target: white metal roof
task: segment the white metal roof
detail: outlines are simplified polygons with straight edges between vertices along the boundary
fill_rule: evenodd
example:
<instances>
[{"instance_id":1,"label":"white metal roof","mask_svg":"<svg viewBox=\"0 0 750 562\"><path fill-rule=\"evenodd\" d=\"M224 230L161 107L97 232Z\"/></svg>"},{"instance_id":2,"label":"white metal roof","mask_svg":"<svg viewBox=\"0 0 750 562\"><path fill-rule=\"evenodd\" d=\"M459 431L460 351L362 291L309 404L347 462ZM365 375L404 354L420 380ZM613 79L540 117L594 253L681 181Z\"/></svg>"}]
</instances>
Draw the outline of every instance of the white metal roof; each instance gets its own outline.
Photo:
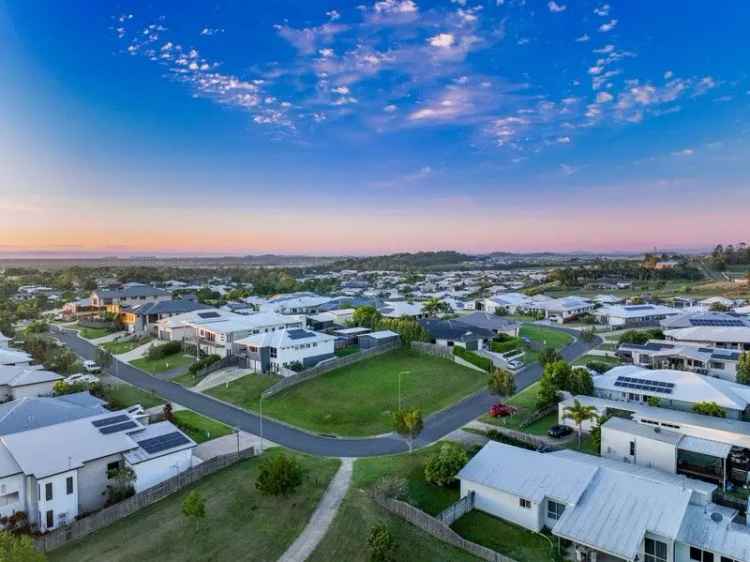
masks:
<instances>
[{"instance_id":1,"label":"white metal roof","mask_svg":"<svg viewBox=\"0 0 750 562\"><path fill-rule=\"evenodd\" d=\"M679 314L681 312L668 306L647 304L649 305L615 305L605 306L593 312L596 316L600 316L622 318L635 318L657 316L662 316Z\"/></svg>"},{"instance_id":2,"label":"white metal roof","mask_svg":"<svg viewBox=\"0 0 750 562\"><path fill-rule=\"evenodd\" d=\"M0 366L5 365L13 365L17 363L26 363L31 361L32 359L30 355L24 352L17 351L6 349L0 349Z\"/></svg>"},{"instance_id":3,"label":"white metal roof","mask_svg":"<svg viewBox=\"0 0 750 562\"><path fill-rule=\"evenodd\" d=\"M61 375L50 371L21 366L6 366L0 365L0 385L14 387L36 384L55 381L64 379Z\"/></svg>"},{"instance_id":4,"label":"white metal roof","mask_svg":"<svg viewBox=\"0 0 750 562\"><path fill-rule=\"evenodd\" d=\"M706 550L716 552L733 560L744 561L750 560L750 527L733 523L731 510L710 503L706 508L695 505L689 506L678 534L678 541ZM716 557L716 562L720 559Z\"/></svg>"},{"instance_id":5,"label":"white metal roof","mask_svg":"<svg viewBox=\"0 0 750 562\"><path fill-rule=\"evenodd\" d=\"M684 450L724 459L728 457L731 451L732 446L728 444L701 438L687 435L682 437L678 444L678 448Z\"/></svg>"},{"instance_id":6,"label":"white metal roof","mask_svg":"<svg viewBox=\"0 0 750 562\"><path fill-rule=\"evenodd\" d=\"M731 327L699 326L670 330L664 332L666 337L679 341L689 341L750 344L750 327L741 326Z\"/></svg>"}]
</instances>

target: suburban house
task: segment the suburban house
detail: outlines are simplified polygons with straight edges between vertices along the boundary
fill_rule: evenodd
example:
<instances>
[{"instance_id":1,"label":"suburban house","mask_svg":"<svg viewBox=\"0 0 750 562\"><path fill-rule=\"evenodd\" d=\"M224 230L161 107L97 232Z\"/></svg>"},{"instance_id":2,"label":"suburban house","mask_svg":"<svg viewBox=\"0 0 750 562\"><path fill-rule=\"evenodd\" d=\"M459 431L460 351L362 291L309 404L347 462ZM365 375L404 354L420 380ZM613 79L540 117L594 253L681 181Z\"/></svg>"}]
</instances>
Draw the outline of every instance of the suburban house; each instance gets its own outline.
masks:
<instances>
[{"instance_id":1,"label":"suburban house","mask_svg":"<svg viewBox=\"0 0 750 562\"><path fill-rule=\"evenodd\" d=\"M645 344L624 343L619 346L617 352L618 356L638 366L653 369L674 369L692 372L736 382L737 367L740 355L738 351L702 346L694 344L683 344L658 340L651 340Z\"/></svg>"},{"instance_id":2,"label":"suburban house","mask_svg":"<svg viewBox=\"0 0 750 562\"><path fill-rule=\"evenodd\" d=\"M295 293L276 296L270 299L259 308L263 312L273 312L281 314L316 314L322 311L325 304L331 301L331 297L323 297L310 293Z\"/></svg>"},{"instance_id":3,"label":"suburban house","mask_svg":"<svg viewBox=\"0 0 750 562\"><path fill-rule=\"evenodd\" d=\"M461 317L459 319L462 323L473 327L491 331L494 335L504 334L511 336L517 336L520 325L518 322L504 318L500 316L486 312L477 311Z\"/></svg>"},{"instance_id":4,"label":"suburban house","mask_svg":"<svg viewBox=\"0 0 750 562\"><path fill-rule=\"evenodd\" d=\"M107 413L106 402L93 396L87 391L52 397L25 397L0 404L0 435L20 432L101 414Z\"/></svg>"},{"instance_id":5,"label":"suburban house","mask_svg":"<svg viewBox=\"0 0 750 562\"><path fill-rule=\"evenodd\" d=\"M359 337L372 331L371 329L363 327L352 327L348 328L344 328L332 331L331 334L337 338L336 346L341 348L353 345L359 345Z\"/></svg>"},{"instance_id":6,"label":"suburban house","mask_svg":"<svg viewBox=\"0 0 750 562\"><path fill-rule=\"evenodd\" d=\"M27 397L52 396L54 384L64 379L61 375L35 367L23 366L0 366L0 402L15 400Z\"/></svg>"},{"instance_id":7,"label":"suburban house","mask_svg":"<svg viewBox=\"0 0 750 562\"><path fill-rule=\"evenodd\" d=\"M664 369L652 370L632 365L625 365L616 367L594 378L594 396L624 402L645 402L658 400L659 405L666 408L689 411L699 402L714 402L723 409L727 418L740 419L747 414L750 401L750 387L720 379L683 371Z\"/></svg>"},{"instance_id":8,"label":"suburban house","mask_svg":"<svg viewBox=\"0 0 750 562\"><path fill-rule=\"evenodd\" d=\"M186 341L195 339L194 330L196 325L207 325L213 323L225 321L239 316L227 311L209 310L196 311L180 314L160 320L156 322L156 337L161 340L168 341Z\"/></svg>"},{"instance_id":9,"label":"suburban house","mask_svg":"<svg viewBox=\"0 0 750 562\"><path fill-rule=\"evenodd\" d=\"M307 326L314 330L320 331L344 327L353 319L354 309L349 308L329 311L307 316Z\"/></svg>"},{"instance_id":10,"label":"suburban house","mask_svg":"<svg viewBox=\"0 0 750 562\"><path fill-rule=\"evenodd\" d=\"M617 328L622 328L654 326L658 326L660 321L671 316L680 314L680 311L667 306L651 304L644 304L640 305L619 305L605 306L595 310L591 313L596 317L599 322Z\"/></svg>"},{"instance_id":11,"label":"suburban house","mask_svg":"<svg viewBox=\"0 0 750 562\"><path fill-rule=\"evenodd\" d=\"M232 353L234 342L253 335L304 327L305 321L303 316L284 315L271 312L263 312L250 315L233 315L221 321L205 323L197 320L188 326L192 328L192 332L186 341L197 342L201 350L208 354L214 354L224 357Z\"/></svg>"},{"instance_id":12,"label":"suburban house","mask_svg":"<svg viewBox=\"0 0 750 562\"><path fill-rule=\"evenodd\" d=\"M69 302L64 304L63 309L63 316L67 319L80 318L82 317L95 315L99 309L92 304L92 299L90 298L84 298Z\"/></svg>"},{"instance_id":13,"label":"suburban house","mask_svg":"<svg viewBox=\"0 0 750 562\"><path fill-rule=\"evenodd\" d=\"M31 364L33 358L28 353L21 351L0 348L0 366L27 366Z\"/></svg>"},{"instance_id":14,"label":"suburban house","mask_svg":"<svg viewBox=\"0 0 750 562\"><path fill-rule=\"evenodd\" d=\"M737 511L712 503L715 485L666 472L568 450L551 453L540 453L490 441L459 473L462 497L472 497L474 508L536 532L548 529L554 536L572 542L577 562L683 562L696 561L735 562L750 560L750 530L744 523L740 524Z\"/></svg>"},{"instance_id":15,"label":"suburban house","mask_svg":"<svg viewBox=\"0 0 750 562\"><path fill-rule=\"evenodd\" d=\"M521 310L525 310L526 305L530 303L531 299L527 295L520 293L505 293L507 294L496 295L478 302L476 308L477 310L489 312L494 314L499 309L503 310L509 314L515 314Z\"/></svg>"},{"instance_id":16,"label":"suburban house","mask_svg":"<svg viewBox=\"0 0 750 562\"><path fill-rule=\"evenodd\" d=\"M667 318L660 322L661 327L668 330L703 326L714 327L750 327L750 319L744 318L735 314L719 312L690 312Z\"/></svg>"},{"instance_id":17,"label":"suburban house","mask_svg":"<svg viewBox=\"0 0 750 562\"><path fill-rule=\"evenodd\" d=\"M687 328L668 330L664 331L665 338L670 341L685 343L699 344L704 346L743 351L750 351L750 326L739 325L725 326L696 326ZM742 322L738 318L737 322Z\"/></svg>"},{"instance_id":18,"label":"suburban house","mask_svg":"<svg viewBox=\"0 0 750 562\"><path fill-rule=\"evenodd\" d=\"M149 302L158 302L172 299L171 294L161 289L138 283L129 283L117 289L98 289L92 292L90 297L92 306L101 309L105 308L110 312L119 313L119 307L131 307Z\"/></svg>"},{"instance_id":19,"label":"suburban house","mask_svg":"<svg viewBox=\"0 0 750 562\"><path fill-rule=\"evenodd\" d=\"M359 343L360 349L365 350L390 345L394 345L401 341L400 335L398 333L388 330L382 330L360 335L358 339Z\"/></svg>"},{"instance_id":20,"label":"suburban house","mask_svg":"<svg viewBox=\"0 0 750 562\"><path fill-rule=\"evenodd\" d=\"M235 341L233 351L241 359L245 367L260 373L284 373L297 365L300 369L311 367L325 360L335 356L335 336L300 328L292 328L260 333Z\"/></svg>"},{"instance_id":21,"label":"suburban house","mask_svg":"<svg viewBox=\"0 0 750 562\"><path fill-rule=\"evenodd\" d=\"M184 299L166 300L150 302L130 307L121 308L119 319L128 332L140 335L156 335L159 321L189 312L211 310L211 307L192 300Z\"/></svg>"},{"instance_id":22,"label":"suburban house","mask_svg":"<svg viewBox=\"0 0 750 562\"><path fill-rule=\"evenodd\" d=\"M540 310L544 312L546 319L556 322L561 323L567 322L575 319L584 314L590 313L596 308L596 304L586 299L574 296L557 299L553 299L548 301L543 301L531 307L531 310Z\"/></svg>"},{"instance_id":23,"label":"suburban house","mask_svg":"<svg viewBox=\"0 0 750 562\"><path fill-rule=\"evenodd\" d=\"M433 343L437 345L450 348L457 346L473 351L484 349L489 345L495 335L492 331L468 325L461 320L449 320L427 319L418 322L429 335Z\"/></svg>"},{"instance_id":24,"label":"suburban house","mask_svg":"<svg viewBox=\"0 0 750 562\"><path fill-rule=\"evenodd\" d=\"M386 301L384 305L378 308L378 312L383 316L389 318L404 318L419 319L427 316L423 311L423 305L420 303L412 303L404 301Z\"/></svg>"},{"instance_id":25,"label":"suburban house","mask_svg":"<svg viewBox=\"0 0 750 562\"><path fill-rule=\"evenodd\" d=\"M107 488L115 470L127 466L136 474L135 490L140 491L189 469L192 465L192 453L195 443L168 421L145 426L124 411L96 415L0 436L0 517L6 517L20 511L26 512L30 522L42 533L73 521L80 514L91 512L104 507L107 497Z\"/></svg>"}]
</instances>

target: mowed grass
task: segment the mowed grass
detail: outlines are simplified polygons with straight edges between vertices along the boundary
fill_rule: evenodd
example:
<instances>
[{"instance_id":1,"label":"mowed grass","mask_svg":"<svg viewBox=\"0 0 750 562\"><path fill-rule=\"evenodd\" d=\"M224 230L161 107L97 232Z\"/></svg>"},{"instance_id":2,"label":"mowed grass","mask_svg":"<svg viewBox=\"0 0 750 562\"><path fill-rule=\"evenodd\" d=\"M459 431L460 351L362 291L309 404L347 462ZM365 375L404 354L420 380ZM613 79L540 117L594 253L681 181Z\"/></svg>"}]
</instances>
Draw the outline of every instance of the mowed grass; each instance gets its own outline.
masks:
<instances>
[{"instance_id":1,"label":"mowed grass","mask_svg":"<svg viewBox=\"0 0 750 562\"><path fill-rule=\"evenodd\" d=\"M117 355L129 352L149 342L153 338L147 337L143 338L139 338L122 341L117 341L107 342L101 345L102 348L114 355Z\"/></svg>"},{"instance_id":2,"label":"mowed grass","mask_svg":"<svg viewBox=\"0 0 750 562\"><path fill-rule=\"evenodd\" d=\"M166 403L164 399L155 394L124 383L104 386L103 390L105 399L114 407L120 409L139 404L145 408L149 408L155 406Z\"/></svg>"},{"instance_id":3,"label":"mowed grass","mask_svg":"<svg viewBox=\"0 0 750 562\"><path fill-rule=\"evenodd\" d=\"M86 339L92 340L100 338L113 333L117 330L112 329L102 328L81 328L79 332L80 336Z\"/></svg>"},{"instance_id":4,"label":"mowed grass","mask_svg":"<svg viewBox=\"0 0 750 562\"><path fill-rule=\"evenodd\" d=\"M195 361L195 357L179 353L177 353L157 360L152 360L144 357L131 361L130 364L137 368L152 374L156 374L179 369L188 369Z\"/></svg>"},{"instance_id":5,"label":"mowed grass","mask_svg":"<svg viewBox=\"0 0 750 562\"><path fill-rule=\"evenodd\" d=\"M213 439L233 433L233 429L222 423L189 410L180 410L173 414L175 419L176 425L192 439L197 443L201 443Z\"/></svg>"},{"instance_id":6,"label":"mowed grass","mask_svg":"<svg viewBox=\"0 0 750 562\"><path fill-rule=\"evenodd\" d=\"M209 389L205 393L225 401L237 404L249 410L257 410L259 407L259 400L263 391L277 383L282 378L277 376L250 374L227 384L223 384ZM182 375L173 380L176 382L186 375ZM267 400L264 404L264 415L265 413L265 407L268 403Z\"/></svg>"},{"instance_id":7,"label":"mowed grass","mask_svg":"<svg viewBox=\"0 0 750 562\"><path fill-rule=\"evenodd\" d=\"M380 523L387 525L397 545L394 562L472 562L480 560L463 551L446 544L380 507L370 496L370 490L381 477L388 475L402 476L408 480L411 503L433 513L437 513L457 499L459 494L457 488L443 489L427 483L423 478L424 465L429 455L436 451L436 446L418 453L359 460L355 463L352 484L328 532L307 562L330 562L334 561L365 562L370 561L370 551L367 547L367 539L371 528Z\"/></svg>"},{"instance_id":8,"label":"mowed grass","mask_svg":"<svg viewBox=\"0 0 750 562\"><path fill-rule=\"evenodd\" d=\"M255 488L260 458L249 459L205 478L197 483L86 538L49 553L49 562L131 562L137 560L152 560L162 562L233 562L238 561L275 562L303 530L339 465L339 460L312 457L295 454L307 471L304 483L296 492L286 497L263 496ZM181 508L185 495L195 489L206 499L206 516L198 529L182 515ZM267 451L262 457L283 454L281 449Z\"/></svg>"},{"instance_id":9,"label":"mowed grass","mask_svg":"<svg viewBox=\"0 0 750 562\"><path fill-rule=\"evenodd\" d=\"M403 408L420 408L425 416L453 404L485 387L487 381L484 374L458 365L448 360L402 349L362 361L350 366L341 368L291 388L263 402L263 414L317 433L347 436L362 436L380 434L392 431L392 413L398 409L398 373L406 373L401 376L401 399ZM210 394L249 409L258 409L257 376L251 375L230 384L228 388L213 389Z\"/></svg>"},{"instance_id":10,"label":"mowed grass","mask_svg":"<svg viewBox=\"0 0 750 562\"><path fill-rule=\"evenodd\" d=\"M540 348L539 350L532 349L528 344L524 344L526 351L524 359L526 364L537 362L539 354L542 348L551 347L559 351L573 341L573 337L566 333L544 326L532 324L523 324L519 330L519 336L523 338L527 338L533 342L537 343Z\"/></svg>"}]
</instances>

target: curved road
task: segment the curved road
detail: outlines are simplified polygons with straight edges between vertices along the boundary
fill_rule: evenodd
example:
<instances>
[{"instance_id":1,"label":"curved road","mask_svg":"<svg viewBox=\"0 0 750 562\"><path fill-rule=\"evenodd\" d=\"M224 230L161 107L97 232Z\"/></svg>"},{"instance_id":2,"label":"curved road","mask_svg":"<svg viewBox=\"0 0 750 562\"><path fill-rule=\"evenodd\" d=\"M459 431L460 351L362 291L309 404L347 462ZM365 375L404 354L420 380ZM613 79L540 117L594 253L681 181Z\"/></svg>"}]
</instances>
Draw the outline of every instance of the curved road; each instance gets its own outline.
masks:
<instances>
[{"instance_id":1,"label":"curved road","mask_svg":"<svg viewBox=\"0 0 750 562\"><path fill-rule=\"evenodd\" d=\"M263 438L288 448L319 456L342 457L363 457L384 455L404 452L409 449L404 441L393 434L367 438L334 438L313 434L265 417L262 422ZM110 374L130 384L155 393L166 399L231 426L256 435L260 435L260 419L258 415L201 393L193 392L178 384L156 378L126 363L121 362L117 361L114 369L110 368ZM432 443L465 425L487 411L498 399L483 390L446 409L429 416L425 421L425 427L417 442L418 447ZM97 346L78 337L75 331L58 329L55 334L62 342L79 355L87 359L96 360ZM566 360L571 361L588 352L598 341L587 343L577 338L578 332L569 329L553 327L577 337L575 341L561 351ZM543 373L540 364L532 364L516 374L517 390L521 390L539 379Z\"/></svg>"}]
</instances>

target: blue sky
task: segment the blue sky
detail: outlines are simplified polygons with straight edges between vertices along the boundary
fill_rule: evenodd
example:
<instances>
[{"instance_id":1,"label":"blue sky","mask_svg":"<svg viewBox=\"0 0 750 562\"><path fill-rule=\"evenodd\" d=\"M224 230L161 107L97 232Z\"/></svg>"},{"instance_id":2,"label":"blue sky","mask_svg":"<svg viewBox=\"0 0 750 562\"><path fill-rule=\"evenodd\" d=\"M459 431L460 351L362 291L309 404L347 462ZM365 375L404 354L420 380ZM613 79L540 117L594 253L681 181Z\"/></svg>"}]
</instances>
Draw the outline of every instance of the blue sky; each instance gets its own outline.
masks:
<instances>
[{"instance_id":1,"label":"blue sky","mask_svg":"<svg viewBox=\"0 0 750 562\"><path fill-rule=\"evenodd\" d=\"M384 0L372 3L314 2L121 3L97 2L83 10L78 2L0 4L0 69L7 78L0 93L0 188L4 194L0 208L9 218L0 229L0 252L53 251L115 253L373 252L439 248L467 250L594 250L708 246L717 242L737 242L747 230L744 209L750 201L748 36L750 5L740 2L569 2Z\"/></svg>"}]
</instances>

